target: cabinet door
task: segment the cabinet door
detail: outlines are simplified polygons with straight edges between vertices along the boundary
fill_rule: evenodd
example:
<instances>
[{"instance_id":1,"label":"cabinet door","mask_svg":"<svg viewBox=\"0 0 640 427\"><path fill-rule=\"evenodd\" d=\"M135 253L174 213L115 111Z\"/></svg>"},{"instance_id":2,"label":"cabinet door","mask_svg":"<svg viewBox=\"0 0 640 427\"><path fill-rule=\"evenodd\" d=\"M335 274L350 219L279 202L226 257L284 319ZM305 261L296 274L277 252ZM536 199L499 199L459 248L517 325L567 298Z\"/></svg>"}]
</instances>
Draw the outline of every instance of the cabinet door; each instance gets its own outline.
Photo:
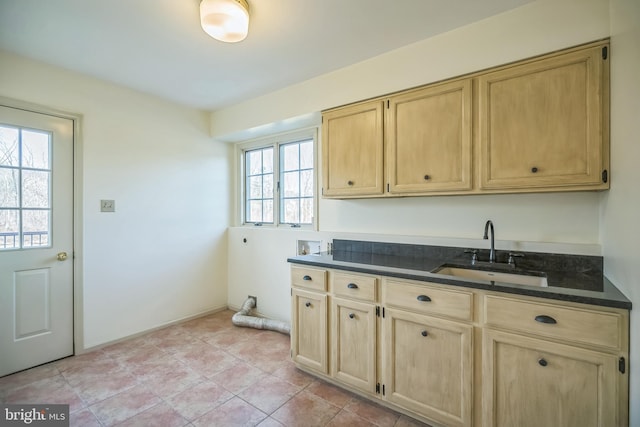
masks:
<instances>
[{"instance_id":1,"label":"cabinet door","mask_svg":"<svg viewBox=\"0 0 640 427\"><path fill-rule=\"evenodd\" d=\"M471 79L466 79L426 88L390 98L387 119L386 133L388 152L388 176L391 193L422 193L435 191L462 190L471 189L472 126L471 111Z\"/></svg>"},{"instance_id":2,"label":"cabinet door","mask_svg":"<svg viewBox=\"0 0 640 427\"><path fill-rule=\"evenodd\" d=\"M322 149L323 153L323 196L352 196L383 195L383 104L381 100L376 100L323 113Z\"/></svg>"},{"instance_id":3,"label":"cabinet door","mask_svg":"<svg viewBox=\"0 0 640 427\"><path fill-rule=\"evenodd\" d=\"M376 324L375 305L334 298L332 304L332 339L331 343L332 353L331 373L334 378L367 392L375 393L376 377Z\"/></svg>"},{"instance_id":4,"label":"cabinet door","mask_svg":"<svg viewBox=\"0 0 640 427\"><path fill-rule=\"evenodd\" d=\"M448 426L471 426L472 419L472 326L388 308L386 308L383 324L383 346L384 398L403 407Z\"/></svg>"},{"instance_id":5,"label":"cabinet door","mask_svg":"<svg viewBox=\"0 0 640 427\"><path fill-rule=\"evenodd\" d=\"M483 348L483 426L506 427L516 426L523 427L555 426L572 427L601 427L622 425L617 417L616 405L619 398L616 385L617 371L617 356L486 329L485 328Z\"/></svg>"},{"instance_id":6,"label":"cabinet door","mask_svg":"<svg viewBox=\"0 0 640 427\"><path fill-rule=\"evenodd\" d=\"M293 305L291 339L292 358L295 362L323 373L328 373L327 322L327 294L292 289Z\"/></svg>"},{"instance_id":7,"label":"cabinet door","mask_svg":"<svg viewBox=\"0 0 640 427\"><path fill-rule=\"evenodd\" d=\"M601 47L595 47L549 58L478 76L479 100L480 169L480 185L482 189L541 188L584 186L609 187L603 181L603 170L608 167L608 129L607 74L608 61L602 58Z\"/></svg>"}]
</instances>

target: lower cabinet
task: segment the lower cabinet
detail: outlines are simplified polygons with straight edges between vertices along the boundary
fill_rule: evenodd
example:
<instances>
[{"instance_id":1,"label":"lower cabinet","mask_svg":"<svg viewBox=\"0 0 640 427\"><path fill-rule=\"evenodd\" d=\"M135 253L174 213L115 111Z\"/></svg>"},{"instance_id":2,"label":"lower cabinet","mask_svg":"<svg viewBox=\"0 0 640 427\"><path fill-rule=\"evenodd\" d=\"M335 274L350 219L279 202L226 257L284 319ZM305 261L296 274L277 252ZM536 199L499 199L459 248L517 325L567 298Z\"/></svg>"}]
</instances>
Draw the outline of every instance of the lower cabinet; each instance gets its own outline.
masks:
<instances>
[{"instance_id":1,"label":"lower cabinet","mask_svg":"<svg viewBox=\"0 0 640 427\"><path fill-rule=\"evenodd\" d=\"M618 358L612 355L503 332L486 329L483 338L483 366L482 370L484 409L483 426L506 427L516 426L523 427L555 426L572 427L602 427L626 425L626 420L619 420L617 406L621 398L618 392Z\"/></svg>"},{"instance_id":2,"label":"lower cabinet","mask_svg":"<svg viewBox=\"0 0 640 427\"><path fill-rule=\"evenodd\" d=\"M528 427L551 426L574 427L628 427L628 406L629 311L625 310L416 281L341 271L295 266L292 270L292 307L291 356L297 366L354 392L411 415L436 427Z\"/></svg>"},{"instance_id":3,"label":"lower cabinet","mask_svg":"<svg viewBox=\"0 0 640 427\"><path fill-rule=\"evenodd\" d=\"M302 290L292 289L292 316L291 355L294 362L322 373L328 373L327 318L327 294Z\"/></svg>"},{"instance_id":4,"label":"lower cabinet","mask_svg":"<svg viewBox=\"0 0 640 427\"><path fill-rule=\"evenodd\" d=\"M339 298L333 298L332 302L331 363L331 373L334 378L363 391L375 394L376 384L376 336L377 332L376 323L376 313L374 304L352 301Z\"/></svg>"},{"instance_id":5,"label":"lower cabinet","mask_svg":"<svg viewBox=\"0 0 640 427\"><path fill-rule=\"evenodd\" d=\"M472 422L472 326L428 316L387 308L383 322L382 337L385 399L448 426L470 426Z\"/></svg>"}]
</instances>

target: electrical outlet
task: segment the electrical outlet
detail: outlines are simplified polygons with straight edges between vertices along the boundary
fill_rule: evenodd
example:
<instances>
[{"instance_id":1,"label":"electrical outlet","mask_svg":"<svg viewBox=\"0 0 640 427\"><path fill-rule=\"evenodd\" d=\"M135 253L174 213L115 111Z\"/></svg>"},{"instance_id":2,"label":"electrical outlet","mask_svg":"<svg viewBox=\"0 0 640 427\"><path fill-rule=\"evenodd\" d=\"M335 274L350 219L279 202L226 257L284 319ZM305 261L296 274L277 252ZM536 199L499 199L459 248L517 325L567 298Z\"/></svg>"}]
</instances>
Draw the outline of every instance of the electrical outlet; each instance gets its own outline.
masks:
<instances>
[{"instance_id":1,"label":"electrical outlet","mask_svg":"<svg viewBox=\"0 0 640 427\"><path fill-rule=\"evenodd\" d=\"M100 203L100 211L103 212L115 212L115 201L113 200L101 200Z\"/></svg>"},{"instance_id":2,"label":"electrical outlet","mask_svg":"<svg viewBox=\"0 0 640 427\"><path fill-rule=\"evenodd\" d=\"M255 307L253 308L257 308L257 297L249 295L248 298L253 298L255 301Z\"/></svg>"}]
</instances>

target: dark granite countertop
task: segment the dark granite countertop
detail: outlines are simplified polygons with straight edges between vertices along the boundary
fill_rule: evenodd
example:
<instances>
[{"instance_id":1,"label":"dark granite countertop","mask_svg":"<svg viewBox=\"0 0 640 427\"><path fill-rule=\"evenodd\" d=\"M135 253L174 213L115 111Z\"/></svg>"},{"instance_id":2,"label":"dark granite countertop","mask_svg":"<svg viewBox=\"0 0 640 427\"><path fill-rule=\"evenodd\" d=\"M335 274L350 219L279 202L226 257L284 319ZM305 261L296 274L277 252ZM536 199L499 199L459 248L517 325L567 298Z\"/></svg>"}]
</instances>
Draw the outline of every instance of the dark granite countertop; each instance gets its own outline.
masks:
<instances>
[{"instance_id":1,"label":"dark granite countertop","mask_svg":"<svg viewBox=\"0 0 640 427\"><path fill-rule=\"evenodd\" d=\"M585 257L555 254L525 253L524 261L518 263L519 267L515 269L498 259L499 263L492 265L491 269L500 269L507 273L537 272L547 277L548 287L536 287L497 282L482 281L439 274L431 272L444 265L466 268L484 269L482 261L473 267L470 262L470 257L465 254L463 248L450 248L410 245L399 245L401 250L388 250L388 244L376 251L375 242L369 251L369 243L365 242L364 251L342 250L334 250L332 254L325 253L292 257L287 262L298 264L393 277L487 290L566 301L626 309L631 310L632 303L601 273L601 257ZM355 243L351 241L339 242L339 248L358 248L362 246L347 246L344 242Z\"/></svg>"}]
</instances>

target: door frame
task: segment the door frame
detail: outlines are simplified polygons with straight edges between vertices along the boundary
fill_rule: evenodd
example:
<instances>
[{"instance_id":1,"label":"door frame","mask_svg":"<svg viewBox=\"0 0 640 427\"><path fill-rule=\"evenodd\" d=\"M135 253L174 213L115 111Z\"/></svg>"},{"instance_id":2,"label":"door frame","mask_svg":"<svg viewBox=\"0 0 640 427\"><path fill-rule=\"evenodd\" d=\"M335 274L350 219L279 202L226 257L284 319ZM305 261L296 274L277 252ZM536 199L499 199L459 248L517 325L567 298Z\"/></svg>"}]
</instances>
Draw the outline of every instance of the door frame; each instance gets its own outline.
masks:
<instances>
[{"instance_id":1,"label":"door frame","mask_svg":"<svg viewBox=\"0 0 640 427\"><path fill-rule=\"evenodd\" d=\"M83 303L83 236L82 232L83 216L83 207L82 153L82 114L72 113L35 103L0 96L0 105L11 108L68 119L73 122L73 226L73 318L73 354L77 355L85 352L84 340Z\"/></svg>"}]
</instances>

